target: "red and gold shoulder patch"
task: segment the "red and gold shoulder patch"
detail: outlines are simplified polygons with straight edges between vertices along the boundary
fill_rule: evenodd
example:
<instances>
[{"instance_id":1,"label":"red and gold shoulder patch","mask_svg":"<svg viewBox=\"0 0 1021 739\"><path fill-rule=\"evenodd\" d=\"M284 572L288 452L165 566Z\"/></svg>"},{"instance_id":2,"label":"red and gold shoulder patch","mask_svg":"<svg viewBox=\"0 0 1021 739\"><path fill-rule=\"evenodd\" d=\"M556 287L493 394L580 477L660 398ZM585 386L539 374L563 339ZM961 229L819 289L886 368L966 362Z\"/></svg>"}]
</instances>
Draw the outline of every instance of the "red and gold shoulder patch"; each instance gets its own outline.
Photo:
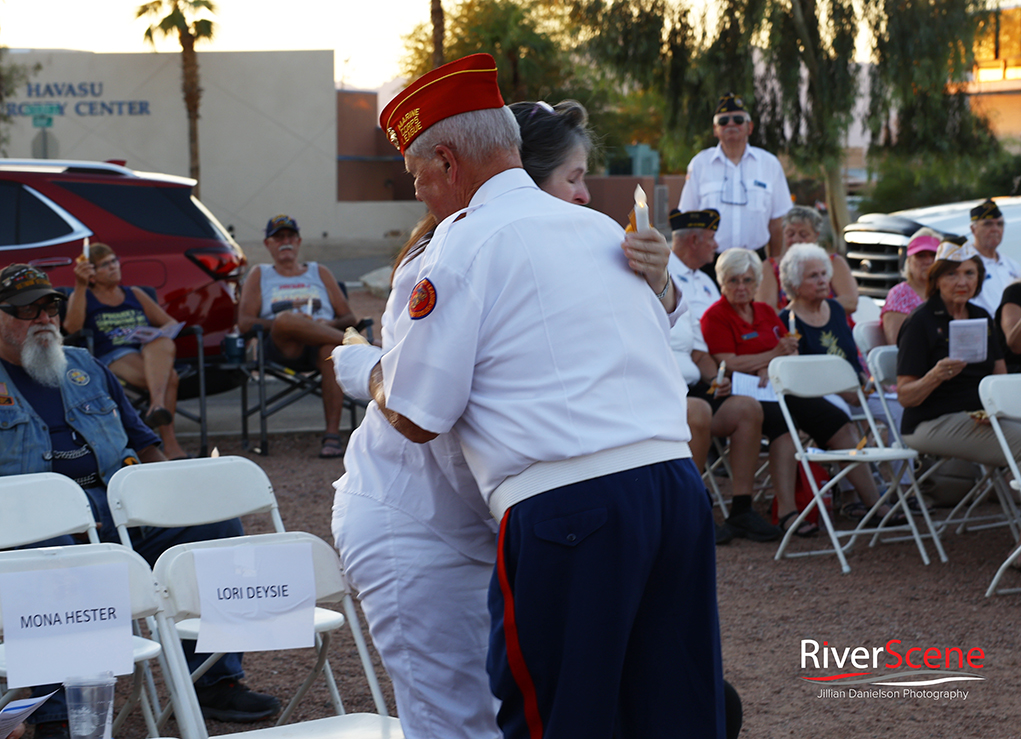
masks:
<instances>
[{"instance_id":1,"label":"red and gold shoulder patch","mask_svg":"<svg viewBox=\"0 0 1021 739\"><path fill-rule=\"evenodd\" d=\"M430 314L436 305L437 299L437 295L435 287L429 279L425 278L416 285L410 297L408 309L410 318L415 320L423 318Z\"/></svg>"}]
</instances>

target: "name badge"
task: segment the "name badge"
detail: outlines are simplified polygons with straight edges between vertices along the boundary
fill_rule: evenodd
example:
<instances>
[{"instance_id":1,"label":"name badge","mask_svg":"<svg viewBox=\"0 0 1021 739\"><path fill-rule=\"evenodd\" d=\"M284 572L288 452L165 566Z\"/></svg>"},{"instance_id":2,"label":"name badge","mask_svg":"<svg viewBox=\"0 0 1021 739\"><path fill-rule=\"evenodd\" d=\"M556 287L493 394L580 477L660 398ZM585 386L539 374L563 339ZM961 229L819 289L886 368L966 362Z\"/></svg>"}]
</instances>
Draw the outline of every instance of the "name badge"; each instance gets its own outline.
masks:
<instances>
[{"instance_id":1,"label":"name badge","mask_svg":"<svg viewBox=\"0 0 1021 739\"><path fill-rule=\"evenodd\" d=\"M741 336L741 340L750 340L758 337L758 331L754 331Z\"/></svg>"}]
</instances>

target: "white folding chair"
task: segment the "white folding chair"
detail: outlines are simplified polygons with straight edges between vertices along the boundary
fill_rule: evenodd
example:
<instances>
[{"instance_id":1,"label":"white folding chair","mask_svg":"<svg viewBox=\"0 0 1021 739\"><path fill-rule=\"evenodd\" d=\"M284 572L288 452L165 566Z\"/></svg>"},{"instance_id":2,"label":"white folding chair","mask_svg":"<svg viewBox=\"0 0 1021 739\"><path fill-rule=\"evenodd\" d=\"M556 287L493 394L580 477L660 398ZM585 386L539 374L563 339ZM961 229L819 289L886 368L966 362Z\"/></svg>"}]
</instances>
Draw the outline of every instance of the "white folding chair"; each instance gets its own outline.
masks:
<instances>
[{"instance_id":1,"label":"white folding chair","mask_svg":"<svg viewBox=\"0 0 1021 739\"><path fill-rule=\"evenodd\" d=\"M276 532L285 531L270 480L258 465L243 456L180 460L155 464L124 467L112 477L107 492L109 506L121 540L127 546L131 545L128 529L137 526L151 526L164 528L193 526L223 521L251 514L269 514ZM315 614L317 641L324 663L322 669L336 714L342 715L345 711L329 661L325 658L329 643L329 633L345 624L344 613L317 607ZM347 621L359 652L378 712L386 716L386 707L362 632L353 598L349 594L343 600ZM308 679L298 690L281 714L277 724L286 724L313 682ZM198 639L199 623L194 620L177 624L177 631L184 639ZM197 680L223 655L213 654L193 674L192 679ZM169 717L169 705L160 716L160 725Z\"/></svg>"},{"instance_id":2,"label":"white folding chair","mask_svg":"<svg viewBox=\"0 0 1021 739\"><path fill-rule=\"evenodd\" d=\"M258 535L179 545L169 549L159 558L154 569L163 600L162 607L156 616L167 657L168 677L174 684L173 696L175 713L182 739L207 739L208 736L181 646L180 635L176 625L187 621L201 618L201 604L195 571L194 552L201 549L270 546L308 541L312 547L317 603L335 603L347 600L351 594L334 549L321 539L303 532L291 532ZM261 739L400 739L403 734L398 720L381 714L346 714L318 720L243 733Z\"/></svg>"},{"instance_id":3,"label":"white folding chair","mask_svg":"<svg viewBox=\"0 0 1021 739\"><path fill-rule=\"evenodd\" d=\"M835 531L825 505L821 504L825 493L836 486L855 465L883 463L911 465L918 456L914 450L885 447L854 370L846 360L829 354L773 358L769 365L769 376L796 448L796 458L801 463L813 492L813 500L800 512L783 537L775 558L804 556L835 553L845 574L850 571L845 555L859 535L873 534L871 545L875 544L879 536L901 530L905 527L882 527L896 510L901 509L907 517L908 525L924 563L928 565L929 561L925 546L909 507L898 469L890 486L854 530ZM806 452L786 402L786 396L817 397L846 392L857 393L859 403L875 442L874 447ZM791 538L813 507L818 509L820 518L832 544L832 549L786 552ZM811 460L821 464L838 463L845 466L820 489L809 466ZM946 562L946 556L927 512L923 506L922 513L941 560ZM895 503L875 528L866 528L883 504L896 498ZM917 486L910 468L911 491L918 495ZM839 539L847 537L848 541L842 546Z\"/></svg>"},{"instance_id":4,"label":"white folding chair","mask_svg":"<svg viewBox=\"0 0 1021 739\"><path fill-rule=\"evenodd\" d=\"M53 472L0 477L0 549L9 549L36 543L61 536L77 534L86 534L90 543L99 543L96 524L88 496L80 486L70 478Z\"/></svg>"},{"instance_id":5,"label":"white folding chair","mask_svg":"<svg viewBox=\"0 0 1021 739\"><path fill-rule=\"evenodd\" d=\"M869 353L876 347L886 344L885 335L883 331L881 321L877 320L856 322L853 331L853 336L856 344L863 357L867 357Z\"/></svg>"},{"instance_id":6,"label":"white folding chair","mask_svg":"<svg viewBox=\"0 0 1021 739\"><path fill-rule=\"evenodd\" d=\"M1011 449L1003 432L1001 419L1021 421L1021 375L991 375L982 379L979 386L979 394L984 408L988 414L990 422L1005 458L1012 478L1007 487L1017 490L1021 487L1021 475ZM998 585L1004 573L1021 554L1021 547L1016 547L998 569L985 594L987 598L996 593L1003 594L1021 592L1021 588L1010 588L998 589ZM1018 510L1008 489L1005 497L1013 510L1014 520L1017 521Z\"/></svg>"},{"instance_id":7,"label":"white folding chair","mask_svg":"<svg viewBox=\"0 0 1021 739\"><path fill-rule=\"evenodd\" d=\"M944 518L936 521L937 530L942 533L951 526L957 526L956 533L961 534L967 531L1008 525L1016 542L1019 538L1019 529L1010 516L1009 503L1003 499L1002 491L998 491L1001 505L1004 509L1004 515L975 516L972 512L994 491L995 471L982 466L983 474L965 495ZM877 347L870 351L866 361L877 386L894 386L897 382L896 366L898 349L893 345ZM919 486L936 474L949 457L938 459L915 480ZM900 435L900 429L891 426L892 445L901 448L909 448ZM890 417L889 407L884 394L879 395L885 414Z\"/></svg>"},{"instance_id":8,"label":"white folding chair","mask_svg":"<svg viewBox=\"0 0 1021 739\"><path fill-rule=\"evenodd\" d=\"M67 535L85 534L90 543L99 543L97 528L90 502L84 490L69 477L52 472L0 477L0 550L20 547ZM143 672L148 660L159 654L159 644L136 635L134 658L138 669L130 700L118 716L116 726L120 726L132 708L140 701L142 710L150 736L159 736L149 701L141 693ZM0 677L6 677L6 657L4 646L0 642ZM0 701L0 706L13 698L13 694L7 694Z\"/></svg>"},{"instance_id":9,"label":"white folding chair","mask_svg":"<svg viewBox=\"0 0 1021 739\"><path fill-rule=\"evenodd\" d=\"M159 607L153 575L148 565L141 556L117 544L103 543L91 543L79 545L0 551L0 573L31 572L114 563L124 563L128 569L132 619L141 619L155 614ZM115 736L136 703L141 702L149 737L157 737L156 725L142 689L141 665L161 654L161 645L157 642L133 635L134 682L131 695L113 723L112 732ZM16 691L9 691L0 702L0 706L5 705ZM43 474L62 478L74 484L70 479L50 472L25 477L39 477ZM2 675L6 677L6 657L1 653ZM0 632L2 629L2 597L0 597ZM78 492L85 498L84 492L78 487Z\"/></svg>"}]
</instances>

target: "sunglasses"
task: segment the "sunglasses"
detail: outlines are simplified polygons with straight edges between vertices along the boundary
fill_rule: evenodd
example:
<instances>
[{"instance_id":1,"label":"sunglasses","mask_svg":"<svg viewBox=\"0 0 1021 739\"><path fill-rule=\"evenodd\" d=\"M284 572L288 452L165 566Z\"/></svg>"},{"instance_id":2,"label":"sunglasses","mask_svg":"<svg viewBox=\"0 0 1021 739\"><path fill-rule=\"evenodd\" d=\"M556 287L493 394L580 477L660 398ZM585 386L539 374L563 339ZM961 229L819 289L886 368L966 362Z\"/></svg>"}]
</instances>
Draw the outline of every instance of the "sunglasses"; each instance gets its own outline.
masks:
<instances>
[{"instance_id":1,"label":"sunglasses","mask_svg":"<svg viewBox=\"0 0 1021 739\"><path fill-rule=\"evenodd\" d=\"M7 304L0 305L0 310L20 320L35 320L44 310L49 317L57 316L59 311L59 301L55 299L42 304L34 303L23 306L15 306Z\"/></svg>"},{"instance_id":2,"label":"sunglasses","mask_svg":"<svg viewBox=\"0 0 1021 739\"><path fill-rule=\"evenodd\" d=\"M734 115L720 115L715 118L715 124L721 126L727 126L732 120L735 125L741 125L751 120L749 117L739 114Z\"/></svg>"}]
</instances>

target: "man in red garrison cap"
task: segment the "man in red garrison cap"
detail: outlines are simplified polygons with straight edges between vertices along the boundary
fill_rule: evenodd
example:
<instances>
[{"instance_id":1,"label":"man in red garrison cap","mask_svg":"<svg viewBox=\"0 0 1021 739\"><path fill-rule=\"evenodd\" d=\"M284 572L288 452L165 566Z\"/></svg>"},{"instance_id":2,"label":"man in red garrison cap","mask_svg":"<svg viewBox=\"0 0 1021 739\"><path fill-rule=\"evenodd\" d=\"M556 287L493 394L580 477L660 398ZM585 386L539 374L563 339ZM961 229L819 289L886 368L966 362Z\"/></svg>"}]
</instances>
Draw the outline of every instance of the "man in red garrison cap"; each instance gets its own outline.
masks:
<instances>
[{"instance_id":1,"label":"man in red garrison cap","mask_svg":"<svg viewBox=\"0 0 1021 739\"><path fill-rule=\"evenodd\" d=\"M385 417L404 437L421 444L453 429L482 496L500 527L496 568L490 588L490 684L502 705L497 719L505 737L636 738L675 736L680 715L686 737L724 737L723 687L715 587L714 529L709 500L688 451L684 387L668 344L670 319L643 278L632 271L620 247L625 232L607 216L543 193L520 167L518 125L499 94L495 62L479 53L440 67L416 81L386 106L379 121L415 179L416 193L439 222L427 251L417 258L415 289L393 324L394 340L377 365L369 386Z\"/></svg>"}]
</instances>

